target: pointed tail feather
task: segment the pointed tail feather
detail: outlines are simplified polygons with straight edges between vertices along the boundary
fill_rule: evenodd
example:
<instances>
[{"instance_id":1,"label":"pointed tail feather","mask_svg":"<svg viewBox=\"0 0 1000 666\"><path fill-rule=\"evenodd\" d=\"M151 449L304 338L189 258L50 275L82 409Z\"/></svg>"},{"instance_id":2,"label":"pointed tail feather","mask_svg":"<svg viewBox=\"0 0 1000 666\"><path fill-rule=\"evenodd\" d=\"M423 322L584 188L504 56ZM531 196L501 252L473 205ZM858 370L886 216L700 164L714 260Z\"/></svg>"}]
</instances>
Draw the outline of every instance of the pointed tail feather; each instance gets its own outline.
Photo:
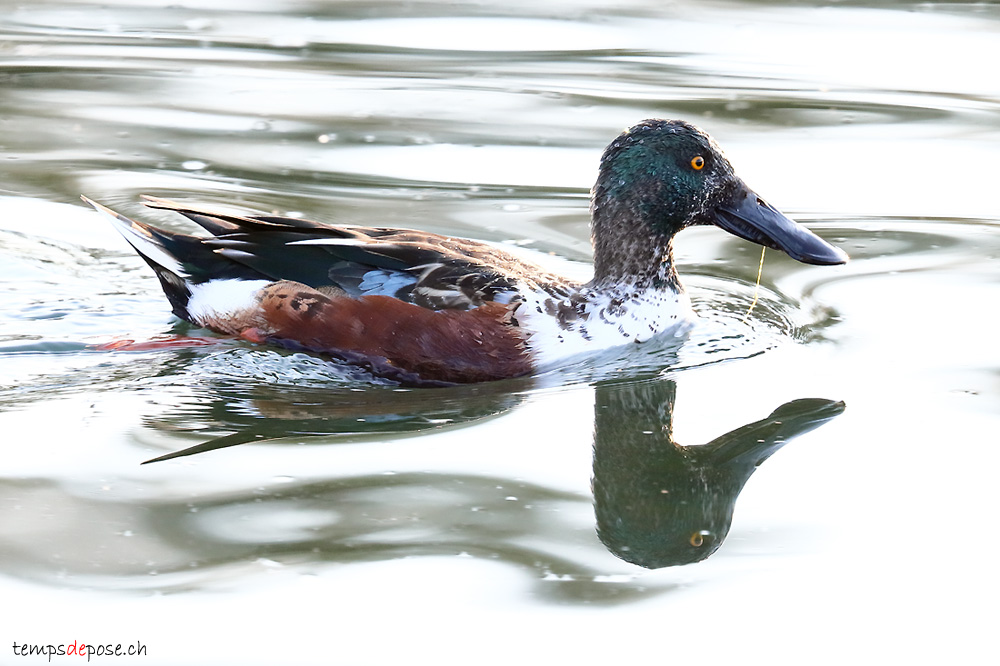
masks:
<instances>
[{"instance_id":1,"label":"pointed tail feather","mask_svg":"<svg viewBox=\"0 0 1000 666\"><path fill-rule=\"evenodd\" d=\"M283 229L323 230L327 232L331 231L328 225L304 219L255 213L251 215L228 213L202 206L176 202L148 195L141 195L144 203L149 208L173 211L186 217L216 236L236 231L253 230L262 230L279 231Z\"/></svg>"},{"instance_id":2,"label":"pointed tail feather","mask_svg":"<svg viewBox=\"0 0 1000 666\"><path fill-rule=\"evenodd\" d=\"M197 296L219 292L226 297L233 296L232 289L226 290L219 287L239 283L246 285L238 295L258 287L257 282L272 281L267 275L232 258L226 252L207 242L205 238L172 232L130 219L86 197L81 198L107 218L154 271L175 315L197 325L207 325L198 314L205 314L206 307L216 313L232 308L227 303L205 305Z\"/></svg>"},{"instance_id":3,"label":"pointed tail feather","mask_svg":"<svg viewBox=\"0 0 1000 666\"><path fill-rule=\"evenodd\" d=\"M187 304L191 297L190 276L180 260L170 251L169 246L177 241L178 236L132 220L82 195L82 200L93 207L112 222L114 226L154 271L166 296L171 304L174 314L183 319L192 321L187 309Z\"/></svg>"}]
</instances>

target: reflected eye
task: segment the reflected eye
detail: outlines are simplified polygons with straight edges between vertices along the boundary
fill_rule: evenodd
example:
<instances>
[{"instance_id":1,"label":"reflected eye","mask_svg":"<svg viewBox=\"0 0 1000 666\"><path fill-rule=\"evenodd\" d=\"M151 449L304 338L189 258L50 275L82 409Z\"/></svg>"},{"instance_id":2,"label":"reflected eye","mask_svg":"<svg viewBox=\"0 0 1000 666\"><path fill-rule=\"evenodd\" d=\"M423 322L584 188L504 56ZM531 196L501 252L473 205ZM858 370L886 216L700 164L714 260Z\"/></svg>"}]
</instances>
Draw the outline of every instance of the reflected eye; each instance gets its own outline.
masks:
<instances>
[{"instance_id":1,"label":"reflected eye","mask_svg":"<svg viewBox=\"0 0 1000 666\"><path fill-rule=\"evenodd\" d=\"M700 170L705 166L705 161L703 157L699 155L693 158L690 163L692 168L696 170Z\"/></svg>"},{"instance_id":2,"label":"reflected eye","mask_svg":"<svg viewBox=\"0 0 1000 666\"><path fill-rule=\"evenodd\" d=\"M704 541L704 536L710 533L706 530L701 530L692 534L689 539L689 543L694 547L699 547L703 545Z\"/></svg>"}]
</instances>

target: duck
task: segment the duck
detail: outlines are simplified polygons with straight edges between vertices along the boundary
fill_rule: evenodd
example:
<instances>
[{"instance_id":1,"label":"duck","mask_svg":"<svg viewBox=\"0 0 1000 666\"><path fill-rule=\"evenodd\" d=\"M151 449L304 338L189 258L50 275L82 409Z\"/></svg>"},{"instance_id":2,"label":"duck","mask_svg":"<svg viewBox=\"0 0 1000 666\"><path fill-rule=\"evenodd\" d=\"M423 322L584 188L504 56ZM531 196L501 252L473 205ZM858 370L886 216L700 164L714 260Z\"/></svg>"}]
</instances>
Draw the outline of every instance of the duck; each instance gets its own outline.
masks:
<instances>
[{"instance_id":1,"label":"duck","mask_svg":"<svg viewBox=\"0 0 1000 666\"><path fill-rule=\"evenodd\" d=\"M780 251L807 265L838 265L849 260L845 252L779 212L742 182L714 139L695 125L676 119L647 119L622 132L603 152L590 203L594 277L584 282L563 277L489 243L410 229L326 224L297 218L263 214L239 215L145 195L145 206L180 213L210 235L187 235L132 220L84 196L83 200L109 219L156 275L175 316L194 325L251 342L318 354L366 368L372 374L410 386L444 386L492 381L528 375L584 355L678 333L697 319L673 263L673 242L681 229L710 224L745 240Z\"/></svg>"}]
</instances>

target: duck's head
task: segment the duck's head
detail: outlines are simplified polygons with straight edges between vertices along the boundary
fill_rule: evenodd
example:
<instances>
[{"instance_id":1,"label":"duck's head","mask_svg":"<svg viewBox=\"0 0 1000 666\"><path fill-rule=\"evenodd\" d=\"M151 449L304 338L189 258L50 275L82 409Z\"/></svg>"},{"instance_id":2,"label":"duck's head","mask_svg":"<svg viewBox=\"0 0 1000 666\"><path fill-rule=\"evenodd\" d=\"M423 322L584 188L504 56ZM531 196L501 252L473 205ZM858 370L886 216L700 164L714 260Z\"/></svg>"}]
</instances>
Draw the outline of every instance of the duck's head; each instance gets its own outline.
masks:
<instances>
[{"instance_id":1,"label":"duck's head","mask_svg":"<svg viewBox=\"0 0 1000 666\"><path fill-rule=\"evenodd\" d=\"M592 199L596 271L600 276L604 264L619 263L637 255L641 246L654 245L669 252L670 238L687 226L712 224L746 240L779 250L804 263L821 265L842 264L849 259L845 253L782 214L755 193L738 177L718 146L708 134L691 124L677 120L646 120L626 131L613 141L604 152Z\"/></svg>"}]
</instances>

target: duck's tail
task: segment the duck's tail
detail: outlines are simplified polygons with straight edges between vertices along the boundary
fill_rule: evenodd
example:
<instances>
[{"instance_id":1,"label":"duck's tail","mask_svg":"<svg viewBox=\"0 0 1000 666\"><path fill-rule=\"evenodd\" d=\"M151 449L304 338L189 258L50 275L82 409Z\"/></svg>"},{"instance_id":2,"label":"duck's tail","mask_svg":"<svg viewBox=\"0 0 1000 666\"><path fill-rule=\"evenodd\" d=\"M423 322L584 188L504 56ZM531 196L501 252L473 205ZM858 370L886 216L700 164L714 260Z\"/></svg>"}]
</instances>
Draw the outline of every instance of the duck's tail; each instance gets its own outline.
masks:
<instances>
[{"instance_id":1,"label":"duck's tail","mask_svg":"<svg viewBox=\"0 0 1000 666\"><path fill-rule=\"evenodd\" d=\"M211 266L228 261L219 256L198 237L174 233L132 220L82 195L83 200L111 221L115 227L153 270L157 276L175 315L192 323L198 323L192 316L188 308L194 286L210 278L201 267Z\"/></svg>"}]
</instances>

